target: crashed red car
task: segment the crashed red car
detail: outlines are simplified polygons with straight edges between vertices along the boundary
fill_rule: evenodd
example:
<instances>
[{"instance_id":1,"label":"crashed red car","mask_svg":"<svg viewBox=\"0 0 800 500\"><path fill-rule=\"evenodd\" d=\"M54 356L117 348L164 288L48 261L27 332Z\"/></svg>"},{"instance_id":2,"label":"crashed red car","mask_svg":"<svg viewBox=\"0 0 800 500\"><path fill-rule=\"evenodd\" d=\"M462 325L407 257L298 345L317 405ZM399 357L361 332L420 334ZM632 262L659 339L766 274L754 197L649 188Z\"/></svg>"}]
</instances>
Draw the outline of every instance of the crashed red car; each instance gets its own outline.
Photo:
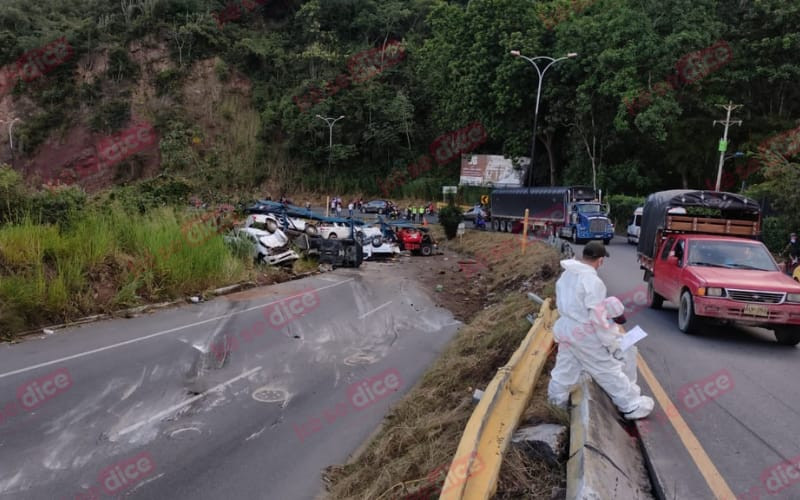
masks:
<instances>
[{"instance_id":1,"label":"crashed red car","mask_svg":"<svg viewBox=\"0 0 800 500\"><path fill-rule=\"evenodd\" d=\"M432 238L427 228L422 228L409 225L399 225L394 227L394 232L399 246L401 250L407 250L416 255L431 256L438 246Z\"/></svg>"}]
</instances>

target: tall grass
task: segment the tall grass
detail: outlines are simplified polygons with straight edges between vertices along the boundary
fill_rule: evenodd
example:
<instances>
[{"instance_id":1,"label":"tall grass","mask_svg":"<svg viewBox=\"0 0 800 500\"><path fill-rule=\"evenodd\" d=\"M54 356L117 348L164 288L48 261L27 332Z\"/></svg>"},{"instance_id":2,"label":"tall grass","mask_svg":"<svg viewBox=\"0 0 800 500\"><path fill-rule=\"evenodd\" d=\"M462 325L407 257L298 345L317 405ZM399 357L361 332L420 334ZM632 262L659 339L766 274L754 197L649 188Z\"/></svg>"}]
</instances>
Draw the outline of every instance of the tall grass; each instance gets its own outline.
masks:
<instances>
[{"instance_id":1,"label":"tall grass","mask_svg":"<svg viewBox=\"0 0 800 500\"><path fill-rule=\"evenodd\" d=\"M199 240L192 240L186 230L196 215L180 215L170 208L163 208L145 215L133 214L117 208L104 212L90 211L66 228L37 224L28 216L18 223L0 227L0 334L7 337L20 330L125 306L201 292L211 287L240 280L247 276L251 264L245 259L234 257L225 245L222 236L212 231Z\"/></svg>"}]
</instances>

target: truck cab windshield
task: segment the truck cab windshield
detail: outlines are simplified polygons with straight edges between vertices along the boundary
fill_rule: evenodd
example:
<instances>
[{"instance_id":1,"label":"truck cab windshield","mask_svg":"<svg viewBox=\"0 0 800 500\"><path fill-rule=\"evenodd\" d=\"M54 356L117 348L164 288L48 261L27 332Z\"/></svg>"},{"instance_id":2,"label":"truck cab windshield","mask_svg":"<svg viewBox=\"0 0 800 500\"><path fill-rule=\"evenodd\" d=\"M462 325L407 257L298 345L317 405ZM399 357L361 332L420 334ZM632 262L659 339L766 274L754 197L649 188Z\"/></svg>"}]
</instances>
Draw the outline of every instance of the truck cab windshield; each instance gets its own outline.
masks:
<instances>
[{"instance_id":1,"label":"truck cab windshield","mask_svg":"<svg viewBox=\"0 0 800 500\"><path fill-rule=\"evenodd\" d=\"M598 214L603 213L602 209L600 204L578 204L576 206L579 213L586 214Z\"/></svg>"},{"instance_id":2,"label":"truck cab windshield","mask_svg":"<svg viewBox=\"0 0 800 500\"><path fill-rule=\"evenodd\" d=\"M690 251L688 265L756 270L765 271L774 271L778 270L773 260L763 246L748 243L709 241L695 241L690 244Z\"/></svg>"}]
</instances>

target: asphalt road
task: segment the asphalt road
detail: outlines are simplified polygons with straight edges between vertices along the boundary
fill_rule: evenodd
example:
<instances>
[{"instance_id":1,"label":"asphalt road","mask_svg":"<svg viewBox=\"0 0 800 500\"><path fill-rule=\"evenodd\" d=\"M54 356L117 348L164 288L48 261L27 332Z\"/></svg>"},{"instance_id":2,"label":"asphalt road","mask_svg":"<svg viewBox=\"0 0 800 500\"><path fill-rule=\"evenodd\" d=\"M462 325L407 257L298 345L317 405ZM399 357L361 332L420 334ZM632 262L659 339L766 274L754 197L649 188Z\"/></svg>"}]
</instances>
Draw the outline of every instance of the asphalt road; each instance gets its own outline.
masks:
<instances>
[{"instance_id":1,"label":"asphalt road","mask_svg":"<svg viewBox=\"0 0 800 500\"><path fill-rule=\"evenodd\" d=\"M638 344L640 353L717 469L722 478L738 498L798 499L800 495L800 473L777 466L785 461L800 462L800 370L800 348L778 346L771 331L759 328L707 326L701 335L686 335L677 328L677 308L668 301L661 312L640 306L646 298L644 282L635 257L635 247L617 237L608 248L610 253L599 273L607 285L609 294L624 298L629 305L627 329L639 325L650 335ZM638 427L648 455L669 499L711 499L715 496L664 412L658 408L647 422L640 422ZM652 396L652 391L640 377L643 392ZM698 394L698 388L710 390L707 396ZM573 246L579 256L581 246Z\"/></svg>"},{"instance_id":2,"label":"asphalt road","mask_svg":"<svg viewBox=\"0 0 800 500\"><path fill-rule=\"evenodd\" d=\"M412 280L403 276L402 263L367 263L360 271L340 270L307 279L237 293L210 302L180 307L135 318L100 322L12 345L0 346L0 497L34 499L115 497L189 499L312 499L322 491L321 470L329 464L344 463L380 424L388 407L410 389L460 325L448 312L434 306Z\"/></svg>"}]
</instances>

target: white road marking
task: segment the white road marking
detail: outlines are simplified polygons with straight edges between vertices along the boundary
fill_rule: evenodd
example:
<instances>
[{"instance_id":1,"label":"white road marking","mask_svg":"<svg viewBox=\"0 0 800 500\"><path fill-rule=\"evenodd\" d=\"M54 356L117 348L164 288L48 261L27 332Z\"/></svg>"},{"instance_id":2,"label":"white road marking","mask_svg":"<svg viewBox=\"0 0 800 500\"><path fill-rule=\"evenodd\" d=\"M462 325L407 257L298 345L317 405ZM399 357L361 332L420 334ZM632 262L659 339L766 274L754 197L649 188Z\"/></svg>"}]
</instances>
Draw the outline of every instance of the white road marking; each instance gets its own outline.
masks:
<instances>
[{"instance_id":1,"label":"white road marking","mask_svg":"<svg viewBox=\"0 0 800 500\"><path fill-rule=\"evenodd\" d=\"M251 434L250 436L246 438L246 441L259 437L266 429L266 427L263 427L263 428L255 433Z\"/></svg>"},{"instance_id":2,"label":"white road marking","mask_svg":"<svg viewBox=\"0 0 800 500\"><path fill-rule=\"evenodd\" d=\"M235 377L181 403L166 409L138 423L125 428L109 437L112 439L119 437L134 431L149 423L162 418L175 412L181 408L190 404L204 397L210 393L225 387L262 369L260 366Z\"/></svg>"},{"instance_id":3,"label":"white road marking","mask_svg":"<svg viewBox=\"0 0 800 500\"><path fill-rule=\"evenodd\" d=\"M392 303L392 301L389 301L385 303L363 314L359 316L358 315L358 319L363 319L370 314L379 310Z\"/></svg>"},{"instance_id":4,"label":"white road marking","mask_svg":"<svg viewBox=\"0 0 800 500\"><path fill-rule=\"evenodd\" d=\"M144 336L103 347L72 355L41 363L27 367L3 373L0 373L0 379L23 373L44 367L80 358L101 352L123 346L158 337L171 333L215 321L275 304L292 297L302 295L309 292L304 290L304 292L238 311L185 325L154 333ZM355 280L351 278L334 284L323 286L312 291L317 292L343 284Z\"/></svg>"}]
</instances>

